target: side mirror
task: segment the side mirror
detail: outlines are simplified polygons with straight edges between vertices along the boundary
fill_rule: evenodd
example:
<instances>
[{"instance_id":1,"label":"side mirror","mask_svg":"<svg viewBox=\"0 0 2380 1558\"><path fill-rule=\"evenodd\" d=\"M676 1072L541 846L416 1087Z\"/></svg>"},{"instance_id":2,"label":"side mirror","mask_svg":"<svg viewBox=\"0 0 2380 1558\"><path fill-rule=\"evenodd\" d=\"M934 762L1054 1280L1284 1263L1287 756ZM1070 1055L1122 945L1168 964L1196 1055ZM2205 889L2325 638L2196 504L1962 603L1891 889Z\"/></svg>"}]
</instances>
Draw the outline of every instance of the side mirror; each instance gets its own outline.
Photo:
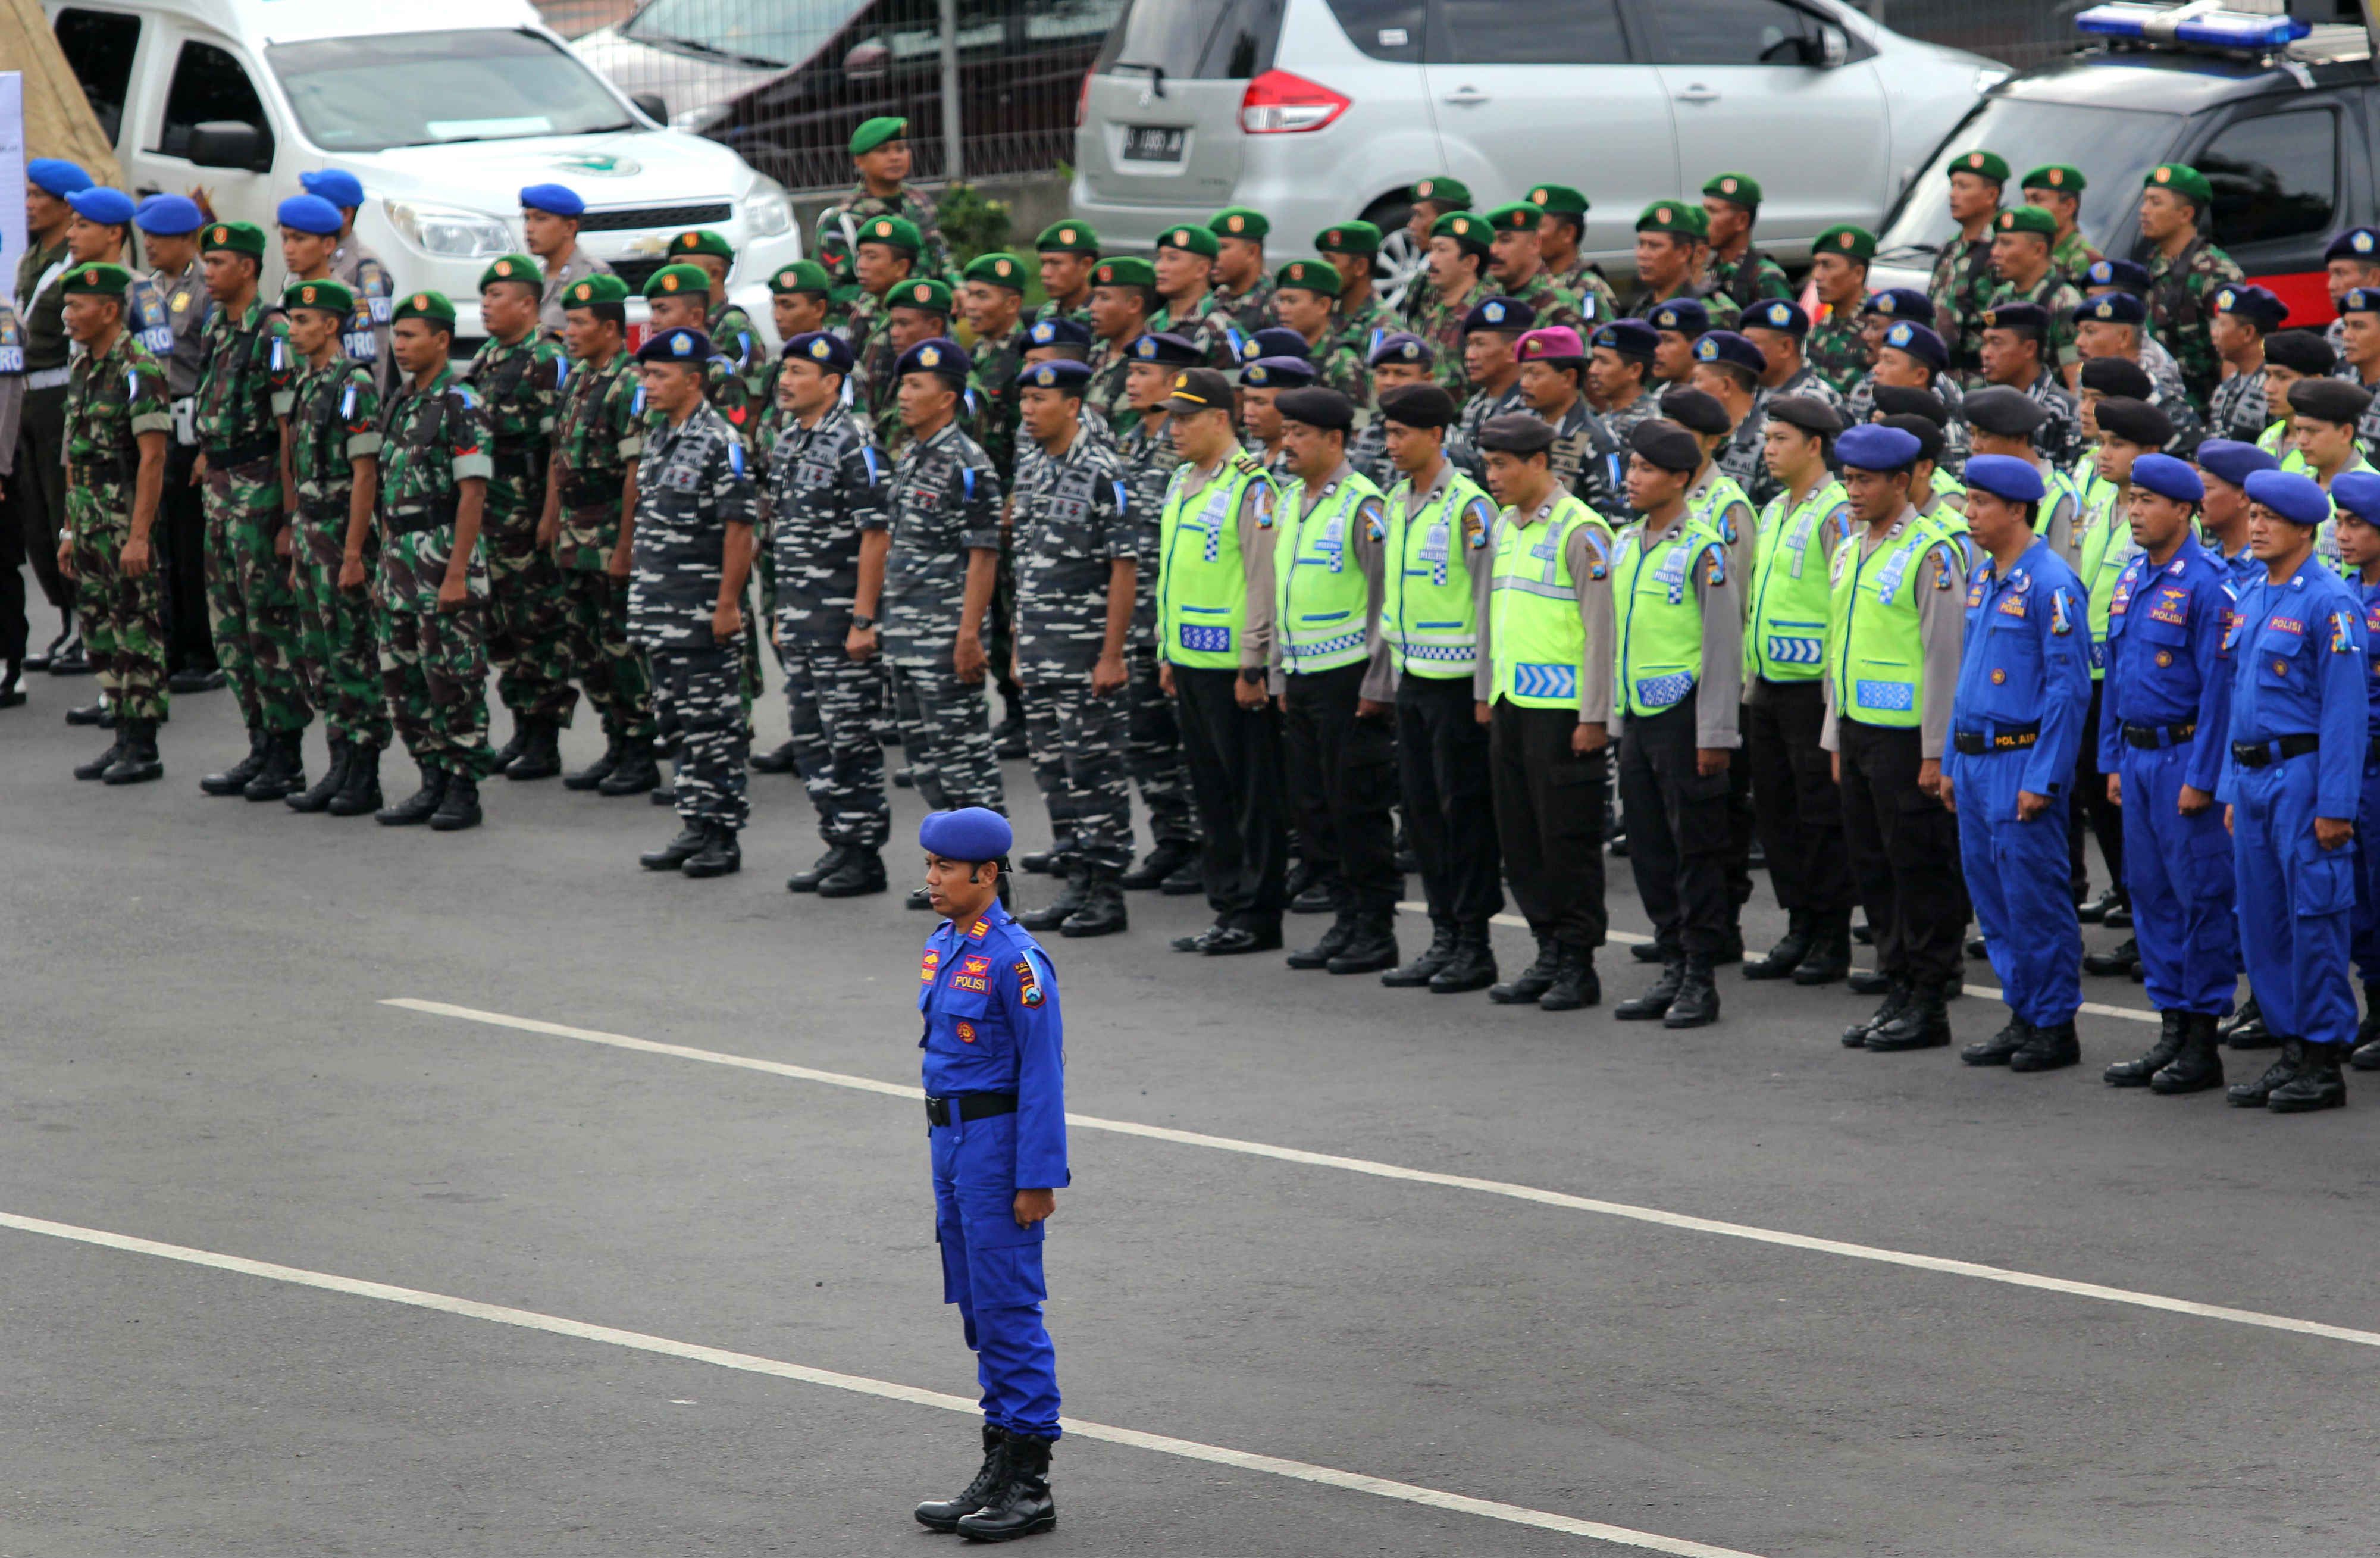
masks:
<instances>
[{"instance_id":1,"label":"side mirror","mask_svg":"<svg viewBox=\"0 0 2380 1558\"><path fill-rule=\"evenodd\" d=\"M1831 26L1822 26L1817 57L1813 63L1823 68L1834 68L1846 64L1850 55L1849 40L1843 32Z\"/></svg>"},{"instance_id":2,"label":"side mirror","mask_svg":"<svg viewBox=\"0 0 2380 1558\"><path fill-rule=\"evenodd\" d=\"M257 127L241 121L208 121L193 126L187 152L189 161L199 166L257 172L270 172L270 146Z\"/></svg>"},{"instance_id":3,"label":"side mirror","mask_svg":"<svg viewBox=\"0 0 2380 1558\"><path fill-rule=\"evenodd\" d=\"M645 91L631 94L629 100L633 105L653 121L665 126L669 124L669 113L665 100L656 92Z\"/></svg>"},{"instance_id":4,"label":"side mirror","mask_svg":"<svg viewBox=\"0 0 2380 1558\"><path fill-rule=\"evenodd\" d=\"M871 40L854 46L845 55L843 64L844 72L847 79L857 80L874 80L883 79L889 72L892 52L882 42Z\"/></svg>"}]
</instances>

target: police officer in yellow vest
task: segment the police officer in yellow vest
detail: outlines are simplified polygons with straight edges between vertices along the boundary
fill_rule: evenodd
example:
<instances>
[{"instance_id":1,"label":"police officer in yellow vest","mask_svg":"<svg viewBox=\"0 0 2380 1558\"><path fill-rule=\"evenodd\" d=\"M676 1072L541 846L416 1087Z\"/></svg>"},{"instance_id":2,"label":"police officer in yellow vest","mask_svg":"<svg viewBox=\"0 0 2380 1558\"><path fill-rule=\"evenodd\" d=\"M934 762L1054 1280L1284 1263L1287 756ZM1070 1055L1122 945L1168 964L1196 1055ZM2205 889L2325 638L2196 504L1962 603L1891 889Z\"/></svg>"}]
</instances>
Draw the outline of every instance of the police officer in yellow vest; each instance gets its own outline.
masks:
<instances>
[{"instance_id":1,"label":"police officer in yellow vest","mask_svg":"<svg viewBox=\"0 0 2380 1558\"><path fill-rule=\"evenodd\" d=\"M1616 617L1612 722L1621 730L1620 786L1630 831L1632 868L1665 966L1652 990L1614 1008L1621 1020L1660 1020L1670 1029L1700 1027L1716 1020L1719 1004L1711 974L1730 924L1725 862L1730 845L1729 771L1740 742L1743 615L1740 579L1720 533L1693 514L1686 494L1706 456L1694 435L1674 421L1653 418L1632 430L1626 483L1630 506L1644 516L1615 544L1611 583Z\"/></svg>"},{"instance_id":2,"label":"police officer in yellow vest","mask_svg":"<svg viewBox=\"0 0 2380 1558\"><path fill-rule=\"evenodd\" d=\"M1491 797L1488 728L1473 715L1496 509L1493 501L1444 456L1445 435L1458 415L1454 400L1435 383L1393 387L1379 399L1387 460L1401 477L1385 499L1385 579L1376 629L1397 670L1394 712L1402 813L1419 868L1432 928L1428 949L1380 977L1388 986L1455 993L1492 986L1498 974L1488 927L1501 905L1496 815Z\"/></svg>"},{"instance_id":3,"label":"police officer in yellow vest","mask_svg":"<svg viewBox=\"0 0 2380 1558\"><path fill-rule=\"evenodd\" d=\"M1613 613L1610 566L1614 540L1606 521L1567 489L1550 465L1555 429L1531 415L1489 419L1478 434L1489 484L1502 508L1492 533L1490 561L1476 571L1488 587L1472 603L1479 632L1477 663L1471 678L1477 721L1488 729L1496 828L1515 895L1538 945L1536 961L1517 978L1490 988L1491 1002L1559 1011L1596 1004L1601 991L1592 960L1607 931L1603 837L1609 785Z\"/></svg>"},{"instance_id":4,"label":"police officer in yellow vest","mask_svg":"<svg viewBox=\"0 0 2380 1558\"><path fill-rule=\"evenodd\" d=\"M1177 372L1165 405L1168 431L1183 461L1169 482L1160 513L1156 601L1160 684L1176 703L1185 762L1204 834L1202 873L1215 924L1172 943L1174 951L1228 956L1281 947L1286 846L1280 722L1268 686L1274 630L1274 534L1276 494L1271 480L1237 443L1231 381L1213 369L1191 368Z\"/></svg>"},{"instance_id":5,"label":"police officer in yellow vest","mask_svg":"<svg viewBox=\"0 0 2380 1558\"><path fill-rule=\"evenodd\" d=\"M1920 517L1911 500L1912 471L1921 454L1920 439L1903 429L1867 423L1844 432L1836 449L1858 531L1837 549L1831 569L1822 744L1834 754L1853 877L1875 935L1878 967L1872 979L1852 978L1853 992L1885 995L1876 1015L1844 1030L1845 1046L1899 1051L1949 1043L1946 1001L1960 987L1967 901L1960 874L1956 822L1941 802L1941 763L1949 735L1963 635L1965 551L1959 540Z\"/></svg>"},{"instance_id":6,"label":"police officer in yellow vest","mask_svg":"<svg viewBox=\"0 0 2380 1558\"><path fill-rule=\"evenodd\" d=\"M1281 495L1274 528L1275 630L1272 650L1283 729L1289 795L1306 863L1330 895L1334 920L1314 946L1290 954L1289 967L1348 974L1382 971L1399 963L1394 920L1404 882L1396 866L1391 809L1396 799L1395 672L1388 645L1375 631L1382 593L1386 529L1383 494L1344 457L1355 414L1353 401L1336 389L1311 386L1282 391L1276 399L1292 477Z\"/></svg>"}]
</instances>

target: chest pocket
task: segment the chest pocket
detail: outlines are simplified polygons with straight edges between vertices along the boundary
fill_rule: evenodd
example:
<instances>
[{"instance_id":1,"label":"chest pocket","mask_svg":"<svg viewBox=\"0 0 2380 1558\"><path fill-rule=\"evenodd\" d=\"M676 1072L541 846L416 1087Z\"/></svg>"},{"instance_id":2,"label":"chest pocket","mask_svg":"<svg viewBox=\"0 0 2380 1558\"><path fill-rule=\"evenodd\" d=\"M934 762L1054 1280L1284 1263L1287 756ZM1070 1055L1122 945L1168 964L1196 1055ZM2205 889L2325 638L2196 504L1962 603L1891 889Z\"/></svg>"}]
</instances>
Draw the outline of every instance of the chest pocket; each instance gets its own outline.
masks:
<instances>
[{"instance_id":1,"label":"chest pocket","mask_svg":"<svg viewBox=\"0 0 2380 1558\"><path fill-rule=\"evenodd\" d=\"M2302 630L2291 632L2267 622L2259 631L2255 642L2257 681L2263 687L2277 688L2307 686L2310 681L2306 664L2307 634Z\"/></svg>"}]
</instances>

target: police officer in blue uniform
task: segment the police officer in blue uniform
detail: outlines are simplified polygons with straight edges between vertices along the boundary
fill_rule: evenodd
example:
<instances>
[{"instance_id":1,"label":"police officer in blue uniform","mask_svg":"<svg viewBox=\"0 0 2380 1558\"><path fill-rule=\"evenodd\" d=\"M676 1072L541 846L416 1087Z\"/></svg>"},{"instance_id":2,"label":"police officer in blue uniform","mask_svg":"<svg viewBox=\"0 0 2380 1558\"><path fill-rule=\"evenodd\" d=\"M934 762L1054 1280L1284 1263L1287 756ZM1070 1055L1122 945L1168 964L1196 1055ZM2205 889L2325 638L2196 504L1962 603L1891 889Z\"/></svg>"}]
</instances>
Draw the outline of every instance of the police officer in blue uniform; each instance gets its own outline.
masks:
<instances>
[{"instance_id":1,"label":"police officer in blue uniform","mask_svg":"<svg viewBox=\"0 0 2380 1558\"><path fill-rule=\"evenodd\" d=\"M2089 698L2091 652L2085 593L2065 559L2033 527L2047 491L2039 468L2020 457L1985 454L1967 462L1967 529L1979 555L1969 579L1961 663L1952 712L1952 752L1945 766L1942 800L1957 814L1964 879L2011 1017L1999 1035L1961 1051L1964 1063L2033 1073L2075 1065L2080 1057L2073 1019L2081 1004L2079 924L2069 890L2064 787L2070 782Z\"/></svg>"},{"instance_id":2,"label":"police officer in blue uniform","mask_svg":"<svg viewBox=\"0 0 2380 1558\"><path fill-rule=\"evenodd\" d=\"M2232 833L2242 957L2269 1029L2281 1040L2281 1055L2260 1077L2228 1089L2230 1104L2293 1113L2337 1107L2346 1101L2341 1066L2358 1022L2348 963L2356 854L2353 836L2367 746L2367 639L2362 606L2352 588L2314 554L2315 530L2330 514L2329 499L2310 477L2275 469L2249 476L2252 545L2267 572L2240 593L2229 642L2234 676L2227 761L2218 792Z\"/></svg>"},{"instance_id":3,"label":"police officer in blue uniform","mask_svg":"<svg viewBox=\"0 0 2380 1558\"><path fill-rule=\"evenodd\" d=\"M2370 672L2364 684L2371 707L2371 731L2380 734L2380 472L2360 470L2342 473L2333 481L2334 526L2343 563L2351 570L2347 580L2362 603ZM2364 989L2365 1011L2349 1063L2357 1070L2380 1070L2380 849L2360 845L2351 947ZM2360 842L2380 836L2380 739L2368 736L2356 829Z\"/></svg>"},{"instance_id":4,"label":"police officer in blue uniform","mask_svg":"<svg viewBox=\"0 0 2380 1558\"><path fill-rule=\"evenodd\" d=\"M2147 993L2161 1020L2160 1036L2143 1056L2109 1066L2103 1077L2109 1085L2176 1094L2204 1091L2224 1082L2216 1030L2236 992L2239 963L2231 845L2213 799L2220 776L2232 678L2224 641L2235 599L2229 562L2194 533L2206 489L2199 473L2173 456L2148 453L2136 458L2130 477L2130 526L2141 554L2125 566L2111 596L2097 763L2123 821L2125 872Z\"/></svg>"},{"instance_id":5,"label":"police officer in blue uniform","mask_svg":"<svg viewBox=\"0 0 2380 1558\"><path fill-rule=\"evenodd\" d=\"M920 971L924 1085L946 1302L958 1305L968 1346L978 1355L985 1458L974 1480L954 1499L920 1503L914 1517L931 1529L1000 1541L1054 1528L1056 1515L1046 1473L1061 1425L1053 1349L1043 1321L1043 1244L1057 1189L1070 1184L1065 1133L1063 1027L1053 969L1045 953L997 902L1014 835L1006 818L980 807L930 813L919 826L928 899L943 921L927 940Z\"/></svg>"}]
</instances>

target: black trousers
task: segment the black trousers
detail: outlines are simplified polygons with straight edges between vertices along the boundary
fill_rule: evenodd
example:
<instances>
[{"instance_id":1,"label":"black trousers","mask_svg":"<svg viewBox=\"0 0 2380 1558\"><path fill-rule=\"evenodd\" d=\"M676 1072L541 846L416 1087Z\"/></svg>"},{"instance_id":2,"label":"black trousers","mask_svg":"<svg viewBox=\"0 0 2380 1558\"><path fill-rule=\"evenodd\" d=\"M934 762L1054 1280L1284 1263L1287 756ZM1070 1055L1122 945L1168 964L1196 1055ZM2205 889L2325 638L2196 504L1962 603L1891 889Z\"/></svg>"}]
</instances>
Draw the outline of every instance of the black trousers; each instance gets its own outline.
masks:
<instances>
[{"instance_id":1,"label":"black trousers","mask_svg":"<svg viewBox=\"0 0 2380 1558\"><path fill-rule=\"evenodd\" d=\"M13 478L0 479L0 663L14 663L20 662L28 651L29 625L26 615L27 598L23 570L25 556L25 536L22 517Z\"/></svg>"},{"instance_id":2,"label":"black trousers","mask_svg":"<svg viewBox=\"0 0 2380 1558\"><path fill-rule=\"evenodd\" d=\"M1657 943L1665 955L1716 958L1733 916L1727 878L1732 838L1730 810L1731 781L1727 772L1706 776L1697 773L1696 693L1657 715L1626 720L1620 748L1620 786L1628 819L1630 858L1641 899L1656 928ZM1742 759L1731 754L1730 769Z\"/></svg>"},{"instance_id":3,"label":"black trousers","mask_svg":"<svg viewBox=\"0 0 2380 1558\"><path fill-rule=\"evenodd\" d=\"M1844 849L1842 801L1832 773L1832 755L1820 746L1824 719L1824 694L1821 681L1777 682L1755 678L1745 711L1743 766L1752 785L1756 823L1777 899L1797 927L1840 931L1848 928L1852 903L1851 875Z\"/></svg>"},{"instance_id":4,"label":"black trousers","mask_svg":"<svg viewBox=\"0 0 2380 1558\"><path fill-rule=\"evenodd\" d=\"M2096 835L2112 887L2120 901L2129 902L2122 868L2123 838L2121 809L2107 796L2106 777L2098 766L2099 732L2104 682L2093 679L2082 746L2078 752L2069 828L2070 883L2074 903L2081 905L2089 897L2085 832Z\"/></svg>"},{"instance_id":5,"label":"black trousers","mask_svg":"<svg viewBox=\"0 0 2380 1558\"><path fill-rule=\"evenodd\" d=\"M1284 745L1291 802L1309 869L1329 887L1336 913L1389 920L1403 891L1403 878L1395 867L1393 809L1398 794L1396 729L1392 714L1364 716L1357 712L1366 664L1361 662L1323 672L1285 677Z\"/></svg>"},{"instance_id":6,"label":"black trousers","mask_svg":"<svg viewBox=\"0 0 2380 1558\"><path fill-rule=\"evenodd\" d=\"M1603 835L1609 785L1609 749L1581 755L1572 750L1572 740L1578 723L1575 710L1524 707L1500 699L1492 705L1488 756L1496 832L1516 901L1536 936L1587 954L1604 943L1608 926Z\"/></svg>"},{"instance_id":7,"label":"black trousers","mask_svg":"<svg viewBox=\"0 0 2380 1558\"><path fill-rule=\"evenodd\" d=\"M29 391L24 395L15 472L9 483L18 493L22 544L45 597L65 617L71 615L75 589L57 566L58 533L66 525L64 451L66 387Z\"/></svg>"},{"instance_id":8,"label":"black trousers","mask_svg":"<svg viewBox=\"0 0 2380 1558\"><path fill-rule=\"evenodd\" d=\"M160 502L159 521L165 587L169 671L212 671L218 664L209 624L205 589L203 493L190 481L199 451L197 445L169 445L164 486Z\"/></svg>"},{"instance_id":9,"label":"black trousers","mask_svg":"<svg viewBox=\"0 0 2380 1558\"><path fill-rule=\"evenodd\" d=\"M1943 984L1962 969L1962 936L1969 916L1960 861L1956 819L1939 801L1918 788L1922 740L1918 729L1881 727L1841 719L1838 725L1845 836L1853 877L1874 933L1880 972L1922 987Z\"/></svg>"},{"instance_id":10,"label":"black trousers","mask_svg":"<svg viewBox=\"0 0 2380 1558\"><path fill-rule=\"evenodd\" d=\"M1172 673L1185 761L1204 834L1202 869L1208 897L1217 923L1269 935L1279 933L1285 904L1284 783L1280 719L1269 698L1257 709L1240 708L1235 699L1236 671L1174 667Z\"/></svg>"},{"instance_id":11,"label":"black trousers","mask_svg":"<svg viewBox=\"0 0 2380 1558\"><path fill-rule=\"evenodd\" d=\"M1434 678L1407 675L1402 676L1395 701L1396 744L1400 800L1409 841L1419 864L1428 912L1434 926L1481 930L1503 904L1499 874L1498 811L1490 780L1490 730L1477 722L1471 677Z\"/></svg>"}]
</instances>

